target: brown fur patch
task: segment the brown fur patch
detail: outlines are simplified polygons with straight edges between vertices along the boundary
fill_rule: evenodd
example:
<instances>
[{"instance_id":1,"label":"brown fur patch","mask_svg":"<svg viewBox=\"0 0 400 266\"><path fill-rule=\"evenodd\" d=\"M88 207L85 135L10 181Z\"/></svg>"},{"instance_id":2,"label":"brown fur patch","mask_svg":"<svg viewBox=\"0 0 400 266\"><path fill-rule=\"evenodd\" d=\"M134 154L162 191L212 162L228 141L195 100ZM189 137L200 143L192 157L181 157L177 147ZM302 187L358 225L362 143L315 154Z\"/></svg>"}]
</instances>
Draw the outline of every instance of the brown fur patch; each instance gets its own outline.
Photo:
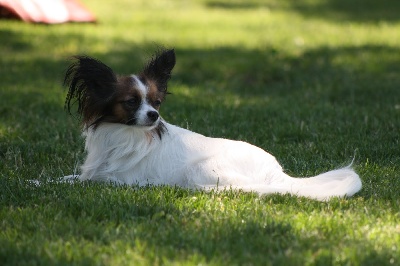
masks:
<instances>
[{"instance_id":1,"label":"brown fur patch","mask_svg":"<svg viewBox=\"0 0 400 266\"><path fill-rule=\"evenodd\" d=\"M139 92L133 79L131 76L121 76L117 78L116 93L113 102L111 106L111 115L104 117L104 122L125 123L129 124L134 122L134 117L136 112L140 106L142 101L142 97Z\"/></svg>"},{"instance_id":2,"label":"brown fur patch","mask_svg":"<svg viewBox=\"0 0 400 266\"><path fill-rule=\"evenodd\" d=\"M118 84L116 89L117 91L116 100L119 101L126 101L132 98L137 97L141 97L137 87L136 83L132 77L130 76L121 76L123 77L118 77Z\"/></svg>"},{"instance_id":3,"label":"brown fur patch","mask_svg":"<svg viewBox=\"0 0 400 266\"><path fill-rule=\"evenodd\" d=\"M160 91L159 90L155 82L151 80L146 80L146 84L148 88L147 101L157 110L161 109L159 104L162 103L165 97L165 93Z\"/></svg>"}]
</instances>

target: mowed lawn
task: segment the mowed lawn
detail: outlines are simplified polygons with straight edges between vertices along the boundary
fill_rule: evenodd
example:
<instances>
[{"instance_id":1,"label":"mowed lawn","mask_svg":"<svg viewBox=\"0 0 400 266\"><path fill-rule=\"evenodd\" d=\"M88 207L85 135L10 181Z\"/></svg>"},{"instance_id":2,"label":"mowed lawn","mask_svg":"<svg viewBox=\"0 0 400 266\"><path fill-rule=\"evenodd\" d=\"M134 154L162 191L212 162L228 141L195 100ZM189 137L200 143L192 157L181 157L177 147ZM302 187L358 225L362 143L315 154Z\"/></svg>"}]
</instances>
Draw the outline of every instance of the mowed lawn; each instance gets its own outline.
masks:
<instances>
[{"instance_id":1,"label":"mowed lawn","mask_svg":"<svg viewBox=\"0 0 400 266\"><path fill-rule=\"evenodd\" d=\"M107 1L86 0L82 1L98 18L98 24L33 25L16 21L0 20L0 265L400 265L400 2L393 0L297 0L239 0L155 1L125 0ZM85 182L72 184L52 182L59 177L73 173L85 157L79 122L64 111L65 90L61 84L71 55L85 54L98 58L123 75L140 71L145 61L160 45L176 49L177 63L169 88L172 93L162 107L161 114L169 122L206 135L247 141L273 153L291 176L310 176L352 163L363 182L363 188L355 197L321 202L284 195L258 196L254 194L232 191L207 193L171 187L137 187ZM38 187L30 183L32 179L42 180L42 185Z\"/></svg>"}]
</instances>

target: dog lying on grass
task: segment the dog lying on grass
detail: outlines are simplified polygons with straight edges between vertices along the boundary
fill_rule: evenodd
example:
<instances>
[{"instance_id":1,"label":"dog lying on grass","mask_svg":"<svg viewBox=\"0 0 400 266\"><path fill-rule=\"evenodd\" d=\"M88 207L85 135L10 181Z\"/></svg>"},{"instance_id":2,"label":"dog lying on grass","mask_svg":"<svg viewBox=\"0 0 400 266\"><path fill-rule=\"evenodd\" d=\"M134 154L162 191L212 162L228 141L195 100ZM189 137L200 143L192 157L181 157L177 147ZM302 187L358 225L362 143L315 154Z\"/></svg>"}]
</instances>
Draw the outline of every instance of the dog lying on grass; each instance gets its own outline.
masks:
<instances>
[{"instance_id":1,"label":"dog lying on grass","mask_svg":"<svg viewBox=\"0 0 400 266\"><path fill-rule=\"evenodd\" d=\"M161 50L151 59L140 73L127 76L118 76L107 66L98 60L85 56L77 56L66 72L65 83L69 89L66 101L66 107L71 114L72 104L77 103L77 111L81 118L86 140L85 147L87 155L79 176L69 176L65 178L77 177L81 180L110 181L119 184L152 185L175 185L188 188L203 189L230 188L256 192L260 194L281 193L308 197L319 200L326 200L332 197L351 196L360 190L362 185L359 176L349 167L332 171L308 178L293 178L284 173L281 166L273 156L260 148L244 142L218 138L210 138L168 123L159 115L160 107L168 93L167 84L176 62L174 50Z\"/></svg>"}]
</instances>

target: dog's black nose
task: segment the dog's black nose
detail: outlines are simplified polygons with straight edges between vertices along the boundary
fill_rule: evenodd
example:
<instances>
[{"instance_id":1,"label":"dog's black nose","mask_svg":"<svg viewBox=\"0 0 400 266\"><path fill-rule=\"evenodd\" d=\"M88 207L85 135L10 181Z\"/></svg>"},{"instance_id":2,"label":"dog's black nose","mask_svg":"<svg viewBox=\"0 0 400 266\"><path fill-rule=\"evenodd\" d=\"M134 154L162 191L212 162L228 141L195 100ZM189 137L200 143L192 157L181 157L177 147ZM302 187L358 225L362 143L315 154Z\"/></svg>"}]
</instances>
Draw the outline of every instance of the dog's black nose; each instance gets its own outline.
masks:
<instances>
[{"instance_id":1,"label":"dog's black nose","mask_svg":"<svg viewBox=\"0 0 400 266\"><path fill-rule=\"evenodd\" d=\"M148 118L153 122L154 122L158 119L159 115L158 112L154 111L148 111L147 114Z\"/></svg>"}]
</instances>

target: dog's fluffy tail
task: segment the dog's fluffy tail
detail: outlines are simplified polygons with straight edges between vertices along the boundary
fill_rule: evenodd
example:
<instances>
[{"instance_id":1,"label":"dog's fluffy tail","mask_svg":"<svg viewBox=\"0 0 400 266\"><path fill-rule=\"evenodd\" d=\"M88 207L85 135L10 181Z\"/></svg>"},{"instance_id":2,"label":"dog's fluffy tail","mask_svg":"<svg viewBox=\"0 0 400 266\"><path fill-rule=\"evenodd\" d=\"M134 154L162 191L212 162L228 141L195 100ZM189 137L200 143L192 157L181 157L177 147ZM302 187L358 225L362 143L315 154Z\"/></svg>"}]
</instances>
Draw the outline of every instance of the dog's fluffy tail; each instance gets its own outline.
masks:
<instances>
[{"instance_id":1,"label":"dog's fluffy tail","mask_svg":"<svg viewBox=\"0 0 400 266\"><path fill-rule=\"evenodd\" d=\"M313 177L305 178L293 178L283 173L282 178L269 184L243 186L241 189L245 191L252 191L261 194L271 194L273 193L288 194L307 197L322 201L327 200L333 197L341 197L352 196L361 189L362 185L361 181L357 173L350 167L340 169L331 171Z\"/></svg>"}]
</instances>

